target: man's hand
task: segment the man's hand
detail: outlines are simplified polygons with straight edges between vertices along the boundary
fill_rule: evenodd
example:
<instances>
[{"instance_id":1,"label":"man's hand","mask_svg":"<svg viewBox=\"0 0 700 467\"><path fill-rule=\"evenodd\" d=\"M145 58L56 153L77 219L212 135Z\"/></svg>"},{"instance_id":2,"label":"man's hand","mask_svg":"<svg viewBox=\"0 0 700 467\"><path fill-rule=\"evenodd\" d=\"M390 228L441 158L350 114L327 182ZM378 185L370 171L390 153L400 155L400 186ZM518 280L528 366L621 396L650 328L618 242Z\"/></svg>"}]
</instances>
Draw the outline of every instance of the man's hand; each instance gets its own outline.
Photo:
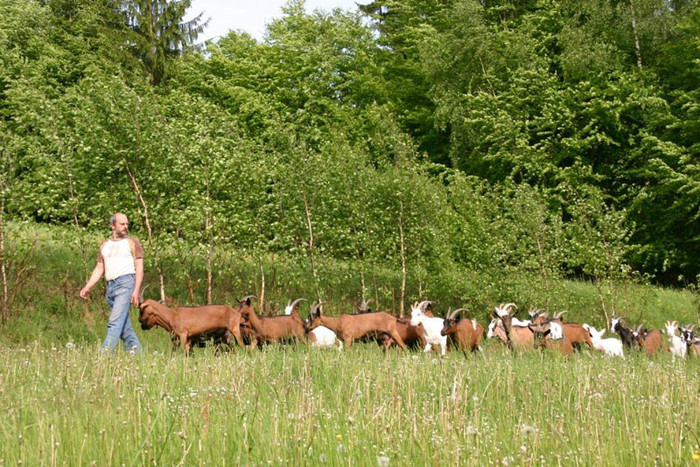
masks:
<instances>
[{"instance_id":1,"label":"man's hand","mask_svg":"<svg viewBox=\"0 0 700 467\"><path fill-rule=\"evenodd\" d=\"M134 306L138 307L140 305L139 298L139 292L135 290L132 294L131 297L131 303L135 305Z\"/></svg>"},{"instance_id":2,"label":"man's hand","mask_svg":"<svg viewBox=\"0 0 700 467\"><path fill-rule=\"evenodd\" d=\"M90 291L90 288L87 286L80 290L79 294L80 298L85 299L87 299Z\"/></svg>"}]
</instances>

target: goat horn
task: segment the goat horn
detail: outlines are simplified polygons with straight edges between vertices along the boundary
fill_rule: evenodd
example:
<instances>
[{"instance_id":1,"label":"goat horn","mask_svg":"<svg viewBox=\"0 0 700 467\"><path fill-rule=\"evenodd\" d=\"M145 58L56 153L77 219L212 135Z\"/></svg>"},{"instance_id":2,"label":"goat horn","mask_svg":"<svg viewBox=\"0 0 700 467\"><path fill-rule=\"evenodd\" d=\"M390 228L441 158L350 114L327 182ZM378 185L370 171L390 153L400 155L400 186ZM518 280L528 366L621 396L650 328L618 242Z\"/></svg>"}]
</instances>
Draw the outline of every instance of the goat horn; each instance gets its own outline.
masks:
<instances>
[{"instance_id":1,"label":"goat horn","mask_svg":"<svg viewBox=\"0 0 700 467\"><path fill-rule=\"evenodd\" d=\"M317 301L319 302L314 302L311 307L310 316L314 316L316 313L321 314L322 310L322 301Z\"/></svg>"},{"instance_id":2,"label":"goat horn","mask_svg":"<svg viewBox=\"0 0 700 467\"><path fill-rule=\"evenodd\" d=\"M419 305L418 303L418 307L422 312L423 310L424 312L428 305L432 305L434 303L433 301L425 300L426 301L422 301Z\"/></svg>"},{"instance_id":3,"label":"goat horn","mask_svg":"<svg viewBox=\"0 0 700 467\"><path fill-rule=\"evenodd\" d=\"M141 288L139 295L139 302L140 304L143 303L144 299L144 293L147 288L148 288L150 284L147 284Z\"/></svg>"},{"instance_id":4,"label":"goat horn","mask_svg":"<svg viewBox=\"0 0 700 467\"><path fill-rule=\"evenodd\" d=\"M298 303L302 301L306 301L306 299L304 298L298 298L294 302L290 302L292 303L287 306L291 306L291 309L294 309L297 305Z\"/></svg>"},{"instance_id":5,"label":"goat horn","mask_svg":"<svg viewBox=\"0 0 700 467\"><path fill-rule=\"evenodd\" d=\"M453 311L451 316L448 317L451 319L452 319L456 318L459 313L463 311L467 311L467 309L465 308L459 308Z\"/></svg>"},{"instance_id":6,"label":"goat horn","mask_svg":"<svg viewBox=\"0 0 700 467\"><path fill-rule=\"evenodd\" d=\"M556 313L553 319L560 319L563 314L568 313L568 310L563 310Z\"/></svg>"},{"instance_id":7,"label":"goat horn","mask_svg":"<svg viewBox=\"0 0 700 467\"><path fill-rule=\"evenodd\" d=\"M246 302L252 299L256 299L258 298L254 295L250 295L243 297L243 299L239 301L243 302Z\"/></svg>"}]
</instances>

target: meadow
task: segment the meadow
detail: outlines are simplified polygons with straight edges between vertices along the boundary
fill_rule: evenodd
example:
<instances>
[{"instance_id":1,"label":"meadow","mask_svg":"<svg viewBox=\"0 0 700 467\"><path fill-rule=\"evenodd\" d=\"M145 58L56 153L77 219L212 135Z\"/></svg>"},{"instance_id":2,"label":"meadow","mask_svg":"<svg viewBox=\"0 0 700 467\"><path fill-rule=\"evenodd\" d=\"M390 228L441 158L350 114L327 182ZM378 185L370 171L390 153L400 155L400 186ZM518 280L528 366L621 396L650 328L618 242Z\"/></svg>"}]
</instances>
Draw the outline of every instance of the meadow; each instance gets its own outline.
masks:
<instances>
[{"instance_id":1,"label":"meadow","mask_svg":"<svg viewBox=\"0 0 700 467\"><path fill-rule=\"evenodd\" d=\"M12 224L9 237L15 265L27 265L21 289L0 334L0 409L5 423L0 424L0 465L376 465L700 465L700 360L673 361L667 353L651 358L632 352L623 360L585 351L567 358L546 350L512 355L495 342L485 342L483 353L469 356L450 351L445 358L416 351L383 353L375 344L357 344L352 351L319 350L300 345L220 352L211 347L196 349L189 358L181 350L172 351L169 337L163 329L140 330L134 308L131 317L146 352L138 357L119 351L113 357L98 354L98 345L104 337L107 312L102 281L86 303L76 296L93 264L91 245L100 243L99 234L76 239L70 231ZM631 282L603 287L584 281L563 280L544 282L513 274L504 281L483 274L465 275L448 271L444 276L422 282L423 294L438 300L437 314L443 317L449 306L470 306L470 315L485 325L494 303L505 300L519 303L522 315L530 304L548 304L552 310L569 309L568 320L603 326L602 307L623 313L633 324L642 322L658 329L667 318L687 323L697 322L698 296L694 290L672 290ZM304 261L277 256L268 259L266 296L274 314L290 298L313 295ZM232 303L235 296L261 292L256 260L230 252L219 254L214 302ZM352 264L327 262L321 281L337 311L349 309L361 288ZM188 303L188 282L176 252L166 259L167 292L182 303ZM376 299L391 307L399 276L378 269L367 275ZM203 277L200 263L191 264L191 278ZM146 283L156 284L152 264L146 268ZM417 284L408 283L410 297L419 296ZM202 281L195 281L196 291L201 295Z\"/></svg>"},{"instance_id":2,"label":"meadow","mask_svg":"<svg viewBox=\"0 0 700 467\"><path fill-rule=\"evenodd\" d=\"M488 341L482 354L467 356L453 351L443 358L412 351L383 353L373 344L358 344L351 352L312 349L302 345L222 352L209 347L197 350L188 358L180 351L171 352L165 331L140 332L146 352L138 357L119 352L112 357L98 354L97 346L68 344L51 348L37 344L0 349L0 404L5 416L0 428L0 463L11 465L404 465L695 465L700 455L700 360L674 361L666 354L651 358L633 352L623 360L583 351L567 359L545 350L515 355Z\"/></svg>"}]
</instances>

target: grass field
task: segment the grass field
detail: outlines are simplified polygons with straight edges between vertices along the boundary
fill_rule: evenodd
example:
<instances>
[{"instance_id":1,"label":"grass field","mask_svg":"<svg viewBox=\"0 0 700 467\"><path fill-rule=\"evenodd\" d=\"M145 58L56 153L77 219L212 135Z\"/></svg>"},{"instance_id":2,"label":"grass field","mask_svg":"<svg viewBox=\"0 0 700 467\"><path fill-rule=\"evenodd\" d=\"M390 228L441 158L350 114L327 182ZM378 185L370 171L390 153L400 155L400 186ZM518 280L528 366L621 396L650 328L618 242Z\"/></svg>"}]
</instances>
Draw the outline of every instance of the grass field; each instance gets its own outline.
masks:
<instances>
[{"instance_id":1,"label":"grass field","mask_svg":"<svg viewBox=\"0 0 700 467\"><path fill-rule=\"evenodd\" d=\"M408 352L383 354L374 344L359 344L352 352L310 349L303 345L218 353L211 348L197 349L191 357L168 350L165 333L155 329L143 337L147 353L136 357L119 352L113 357L99 355L96 348L69 345L51 349L38 344L0 350L0 406L4 414L0 430L0 460L6 465L280 465L542 465L700 465L694 458L700 456L700 360L674 361L666 354L650 359L633 353L623 361L584 351L567 359L545 351L513 356L489 342L482 354L466 357L456 351L439 360L434 354Z\"/></svg>"},{"instance_id":2,"label":"grass field","mask_svg":"<svg viewBox=\"0 0 700 467\"><path fill-rule=\"evenodd\" d=\"M4 423L0 424L0 465L26 465L344 465L700 465L700 358L674 362L667 353L651 359L632 352L624 361L585 351L566 359L557 354L541 351L513 355L489 341L482 354L467 357L453 351L444 358L413 352L383 354L375 344L359 344L352 352L318 351L303 345L217 353L211 348L197 349L191 357L170 350L170 341L164 330L137 331L146 351L138 358L119 352L111 358L96 351L105 334L107 310L102 281L87 303L76 297L94 263L90 247L84 257L76 244L98 245L101 235L76 241L71 231L15 224L9 235L15 274L23 258L28 258L27 277L0 335L0 405ZM698 321L700 305L696 289L674 290L629 282L601 287L586 281L550 280L544 286L537 277L514 275L505 281L476 274L464 276L455 272L430 282L429 298L439 300L438 315L443 316L449 307L467 306L483 325L495 302L516 301L521 307L521 318L530 305L571 310L566 319L603 326L605 314L614 311L657 330L668 318L691 324ZM266 295L270 304L283 304L292 296L313 296L309 272L298 258L269 257ZM220 256L214 301L233 304L234 297L260 292L255 258L244 260L230 252ZM332 261L324 269L323 286L339 309L348 309L361 287L351 265ZM384 306L394 304L398 275L378 270L367 277L379 293L369 294ZM184 304L188 297L182 264L173 255L168 264L168 293ZM146 283L156 284L152 267L147 270ZM201 267L192 267L193 278L202 277ZM408 289L412 299L420 295L414 285Z\"/></svg>"}]
</instances>

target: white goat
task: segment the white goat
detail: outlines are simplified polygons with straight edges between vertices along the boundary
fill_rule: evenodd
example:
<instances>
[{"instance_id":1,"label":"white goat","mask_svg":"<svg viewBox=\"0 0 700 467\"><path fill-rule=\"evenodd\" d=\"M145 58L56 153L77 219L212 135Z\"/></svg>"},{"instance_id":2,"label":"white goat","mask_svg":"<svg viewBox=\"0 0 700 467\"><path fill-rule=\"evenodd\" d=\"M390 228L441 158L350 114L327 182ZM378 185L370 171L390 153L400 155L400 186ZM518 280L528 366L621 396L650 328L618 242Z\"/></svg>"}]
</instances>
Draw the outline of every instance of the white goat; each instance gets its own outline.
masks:
<instances>
[{"instance_id":1,"label":"white goat","mask_svg":"<svg viewBox=\"0 0 700 467\"><path fill-rule=\"evenodd\" d=\"M429 352L433 345L439 345L441 350L441 356L446 355L447 337L440 334L444 326L444 318L426 316L425 311L427 306L433 303L429 301L412 304L411 319L410 324L414 326L422 325L424 330L424 337L427 342L423 352Z\"/></svg>"},{"instance_id":2,"label":"white goat","mask_svg":"<svg viewBox=\"0 0 700 467\"><path fill-rule=\"evenodd\" d=\"M667 334L669 338L669 349L674 359L677 356L681 358L685 358L687 353L687 344L677 332L679 329L679 325L677 321L666 321L664 325Z\"/></svg>"},{"instance_id":3,"label":"white goat","mask_svg":"<svg viewBox=\"0 0 700 467\"><path fill-rule=\"evenodd\" d=\"M599 331L594 328L594 327L584 323L583 328L587 330L591 337L591 340L595 348L602 351L607 355L618 356L624 359L623 344L621 340L613 338L607 338L603 339L602 337L606 330L604 328Z\"/></svg>"},{"instance_id":4,"label":"white goat","mask_svg":"<svg viewBox=\"0 0 700 467\"><path fill-rule=\"evenodd\" d=\"M319 348L329 348L334 347L340 351L343 347L343 343L337 337L336 333L330 329L324 326L320 326L307 333L307 340L312 347ZM289 303L285 308L285 315L291 315L295 309L298 302L306 299L297 299L294 303ZM311 307L319 305L315 304Z\"/></svg>"},{"instance_id":5,"label":"white goat","mask_svg":"<svg viewBox=\"0 0 700 467\"><path fill-rule=\"evenodd\" d=\"M341 351L343 347L343 342L338 339L336 333L330 329L324 326L320 326L310 331L307 336L308 341L311 346L317 348L328 348L335 347L339 351Z\"/></svg>"}]
</instances>

